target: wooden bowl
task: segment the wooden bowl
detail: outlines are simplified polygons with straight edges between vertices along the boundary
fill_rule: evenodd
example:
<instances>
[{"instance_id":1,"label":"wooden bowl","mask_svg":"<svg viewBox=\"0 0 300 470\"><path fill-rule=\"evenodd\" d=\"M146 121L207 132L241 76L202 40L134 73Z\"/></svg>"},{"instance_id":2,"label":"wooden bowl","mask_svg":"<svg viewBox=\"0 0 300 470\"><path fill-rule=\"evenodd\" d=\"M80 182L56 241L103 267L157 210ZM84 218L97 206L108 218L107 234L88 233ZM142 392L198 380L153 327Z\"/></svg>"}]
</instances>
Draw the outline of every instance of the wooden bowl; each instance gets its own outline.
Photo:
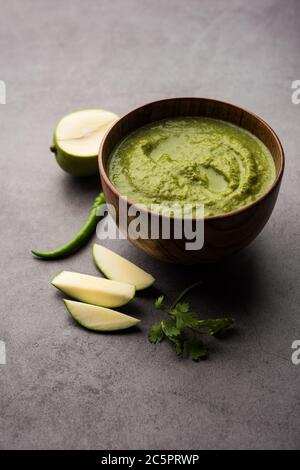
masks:
<instances>
[{"instance_id":1,"label":"wooden bowl","mask_svg":"<svg viewBox=\"0 0 300 470\"><path fill-rule=\"evenodd\" d=\"M107 203L112 204L116 211L116 222L119 227L119 219L118 214L119 200L124 198L109 180L107 173L107 164L114 147L127 135L138 128L152 122L166 118L181 116L200 116L224 120L246 129L256 136L264 143L271 153L274 160L276 171L276 178L270 189L256 201L238 210L220 215L204 218L204 245L202 249L197 251L188 251L184 248L187 240L174 239L171 228L171 238L167 240L163 239L139 239L130 241L135 245L151 256L167 262L182 264L212 263L237 252L248 245L259 234L269 218L276 202L284 169L284 153L278 137L268 124L254 114L235 105L207 98L172 98L149 103L134 110L124 116L113 125L107 133L102 143L99 154L99 166L102 185ZM120 227L122 231L126 230L131 219L128 218L126 227ZM145 214L150 218L150 212L144 210ZM127 201L127 209L133 204Z\"/></svg>"}]
</instances>

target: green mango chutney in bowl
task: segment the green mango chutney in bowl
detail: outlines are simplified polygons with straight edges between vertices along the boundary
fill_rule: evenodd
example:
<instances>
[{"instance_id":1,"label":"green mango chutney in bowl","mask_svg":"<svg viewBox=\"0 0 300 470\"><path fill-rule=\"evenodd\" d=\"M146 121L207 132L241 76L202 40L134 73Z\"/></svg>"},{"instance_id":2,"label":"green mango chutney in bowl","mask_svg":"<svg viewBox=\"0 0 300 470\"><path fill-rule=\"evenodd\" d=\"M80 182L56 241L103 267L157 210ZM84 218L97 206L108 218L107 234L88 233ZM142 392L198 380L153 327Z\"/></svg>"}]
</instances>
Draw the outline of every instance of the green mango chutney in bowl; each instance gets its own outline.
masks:
<instances>
[{"instance_id":1,"label":"green mango chutney in bowl","mask_svg":"<svg viewBox=\"0 0 300 470\"><path fill-rule=\"evenodd\" d=\"M235 211L256 201L270 189L275 180L276 174L274 161L269 150L258 138L248 131L231 123L216 119L195 116L168 118L142 126L124 138L114 149L109 159L108 170L109 179L121 194L126 195L131 203L145 205L148 209L154 204L166 207L189 204L203 204L205 217L220 215Z\"/></svg>"}]
</instances>

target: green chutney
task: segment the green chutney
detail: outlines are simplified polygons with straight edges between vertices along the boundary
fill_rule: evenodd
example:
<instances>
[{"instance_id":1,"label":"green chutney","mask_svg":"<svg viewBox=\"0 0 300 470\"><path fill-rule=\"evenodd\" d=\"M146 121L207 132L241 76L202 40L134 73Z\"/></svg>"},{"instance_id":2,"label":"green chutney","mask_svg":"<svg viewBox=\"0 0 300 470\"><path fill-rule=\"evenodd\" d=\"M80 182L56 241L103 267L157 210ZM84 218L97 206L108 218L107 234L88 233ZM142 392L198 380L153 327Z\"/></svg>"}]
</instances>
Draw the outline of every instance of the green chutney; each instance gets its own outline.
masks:
<instances>
[{"instance_id":1,"label":"green chutney","mask_svg":"<svg viewBox=\"0 0 300 470\"><path fill-rule=\"evenodd\" d=\"M109 162L108 175L114 186L133 203L142 204L149 208L153 204L170 207L175 204L204 204L204 213L207 217L230 212L241 208L260 198L271 186L275 178L275 168L273 159L267 147L251 133L239 127L224 121L199 117L177 117L154 122L138 129L126 137L113 151Z\"/></svg>"}]
</instances>

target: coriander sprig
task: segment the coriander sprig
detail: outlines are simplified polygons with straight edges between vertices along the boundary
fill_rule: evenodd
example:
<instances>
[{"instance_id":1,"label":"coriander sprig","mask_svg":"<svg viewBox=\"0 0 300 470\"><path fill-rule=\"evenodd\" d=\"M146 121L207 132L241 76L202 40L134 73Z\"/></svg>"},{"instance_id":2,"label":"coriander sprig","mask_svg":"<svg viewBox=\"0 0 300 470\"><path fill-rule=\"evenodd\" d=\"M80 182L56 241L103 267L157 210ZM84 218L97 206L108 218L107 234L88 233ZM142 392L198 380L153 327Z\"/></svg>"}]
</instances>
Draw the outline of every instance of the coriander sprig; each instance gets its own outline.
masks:
<instances>
[{"instance_id":1,"label":"coriander sprig","mask_svg":"<svg viewBox=\"0 0 300 470\"><path fill-rule=\"evenodd\" d=\"M194 361L198 361L207 357L208 353L208 349L199 336L204 334L213 335L220 334L232 327L235 320L231 317L203 320L198 318L197 314L190 309L189 303L182 301L190 290L203 282L199 281L183 290L168 309L165 304L165 297L162 295L155 300L155 305L156 309L161 310L165 312L165 319L154 323L149 330L148 336L150 343L158 343L167 338L173 345L178 355L190 356Z\"/></svg>"}]
</instances>

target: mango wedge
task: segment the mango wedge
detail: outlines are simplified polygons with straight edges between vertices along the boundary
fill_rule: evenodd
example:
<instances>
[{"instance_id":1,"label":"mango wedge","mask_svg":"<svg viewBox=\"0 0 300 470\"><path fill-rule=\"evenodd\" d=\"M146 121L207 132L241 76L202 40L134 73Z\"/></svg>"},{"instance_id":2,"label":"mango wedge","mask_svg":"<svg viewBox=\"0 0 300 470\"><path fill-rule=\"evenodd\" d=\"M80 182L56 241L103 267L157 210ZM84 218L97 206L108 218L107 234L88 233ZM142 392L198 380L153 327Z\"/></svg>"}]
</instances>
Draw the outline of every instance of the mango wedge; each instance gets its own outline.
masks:
<instances>
[{"instance_id":1,"label":"mango wedge","mask_svg":"<svg viewBox=\"0 0 300 470\"><path fill-rule=\"evenodd\" d=\"M76 321L87 329L98 331L113 331L126 329L134 326L141 322L135 318L110 309L84 303L68 300L64 300L67 310L74 319Z\"/></svg>"},{"instance_id":2,"label":"mango wedge","mask_svg":"<svg viewBox=\"0 0 300 470\"><path fill-rule=\"evenodd\" d=\"M135 286L136 290L142 290L152 285L155 280L153 276L123 257L107 248L97 244L93 244L93 258L96 265L105 276L110 279L116 281L126 282Z\"/></svg>"},{"instance_id":3,"label":"mango wedge","mask_svg":"<svg viewBox=\"0 0 300 470\"><path fill-rule=\"evenodd\" d=\"M128 283L118 282L89 275L74 272L64 271L55 276L55 277L52 281L52 285L71 297L84 302L98 306L109 307L118 307L126 304L135 296L135 287Z\"/></svg>"}]
</instances>

